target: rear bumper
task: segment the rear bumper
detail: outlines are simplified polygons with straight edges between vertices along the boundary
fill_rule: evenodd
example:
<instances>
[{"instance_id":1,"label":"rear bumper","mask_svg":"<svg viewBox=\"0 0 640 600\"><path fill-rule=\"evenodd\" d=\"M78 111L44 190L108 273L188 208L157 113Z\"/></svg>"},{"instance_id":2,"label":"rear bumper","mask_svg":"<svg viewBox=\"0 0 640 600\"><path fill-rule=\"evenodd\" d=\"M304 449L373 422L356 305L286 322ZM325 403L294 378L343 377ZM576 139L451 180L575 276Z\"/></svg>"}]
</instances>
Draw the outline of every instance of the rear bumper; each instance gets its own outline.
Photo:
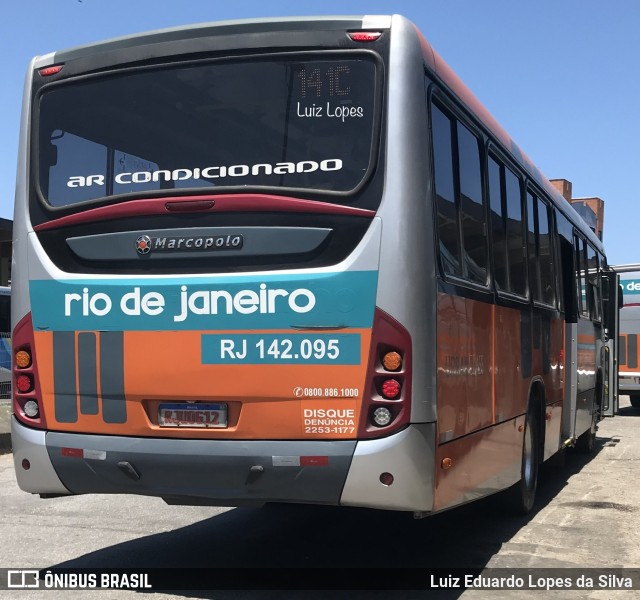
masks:
<instances>
[{"instance_id":1,"label":"rear bumper","mask_svg":"<svg viewBox=\"0 0 640 600\"><path fill-rule=\"evenodd\" d=\"M393 510L428 511L432 509L435 424L412 425L399 433L379 440L358 441L276 441L163 439L43 432L27 428L14 419L12 426L15 465L19 487L31 493L65 494L109 493L160 496L173 503L233 506L271 502L281 502L360 506ZM392 486L383 485L380 481L381 472L391 472L396 479ZM27 472L21 465L25 457L33 465Z\"/></svg>"},{"instance_id":2,"label":"rear bumper","mask_svg":"<svg viewBox=\"0 0 640 600\"><path fill-rule=\"evenodd\" d=\"M64 485L56 472L48 454L45 441L46 432L26 427L20 423L12 415L11 420L11 431L13 459L18 485L23 491L41 494L67 494L71 493ZM23 461L28 461L28 468L24 468L27 464Z\"/></svg>"},{"instance_id":3,"label":"rear bumper","mask_svg":"<svg viewBox=\"0 0 640 600\"><path fill-rule=\"evenodd\" d=\"M322 504L338 504L355 447L355 441L317 442L153 439L71 434L51 432L46 435L47 450L52 464L66 486L74 493L125 493L167 497L190 497L215 499L220 505L233 505L251 502L279 501L286 502L312 502ZM71 453L68 448L81 450L83 454Z\"/></svg>"}]
</instances>

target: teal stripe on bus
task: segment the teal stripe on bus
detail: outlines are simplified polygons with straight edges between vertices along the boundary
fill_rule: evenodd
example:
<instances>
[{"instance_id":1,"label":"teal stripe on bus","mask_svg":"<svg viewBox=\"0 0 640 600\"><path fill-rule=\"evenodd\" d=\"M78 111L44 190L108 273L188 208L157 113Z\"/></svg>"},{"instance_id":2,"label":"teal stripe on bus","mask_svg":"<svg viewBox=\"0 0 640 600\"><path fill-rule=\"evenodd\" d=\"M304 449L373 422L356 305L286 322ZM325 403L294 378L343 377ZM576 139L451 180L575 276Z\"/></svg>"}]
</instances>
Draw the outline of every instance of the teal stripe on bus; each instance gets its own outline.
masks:
<instances>
[{"instance_id":1,"label":"teal stripe on bus","mask_svg":"<svg viewBox=\"0 0 640 600\"><path fill-rule=\"evenodd\" d=\"M59 331L93 331L250 330L337 326L353 328L368 328L372 327L377 287L377 270L348 272L253 276L169 279L129 278L82 280L30 280L30 292L34 328L38 330Z\"/></svg>"}]
</instances>

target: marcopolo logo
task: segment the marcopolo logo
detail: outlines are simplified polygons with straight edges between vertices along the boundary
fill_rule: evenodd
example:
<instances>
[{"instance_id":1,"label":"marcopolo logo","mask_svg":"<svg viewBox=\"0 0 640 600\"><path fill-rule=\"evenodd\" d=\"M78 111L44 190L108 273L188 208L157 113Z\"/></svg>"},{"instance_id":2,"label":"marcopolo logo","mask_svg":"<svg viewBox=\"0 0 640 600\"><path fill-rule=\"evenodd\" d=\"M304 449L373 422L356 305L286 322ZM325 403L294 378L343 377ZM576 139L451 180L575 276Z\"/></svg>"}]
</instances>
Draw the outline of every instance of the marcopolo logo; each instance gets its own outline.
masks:
<instances>
[{"instance_id":1,"label":"marcopolo logo","mask_svg":"<svg viewBox=\"0 0 640 600\"><path fill-rule=\"evenodd\" d=\"M242 249L244 242L244 237L240 234L232 234L230 235L200 236L176 236L152 237L148 235L142 235L137 238L135 244L136 252L143 257L153 252L192 251Z\"/></svg>"},{"instance_id":2,"label":"marcopolo logo","mask_svg":"<svg viewBox=\"0 0 640 600\"><path fill-rule=\"evenodd\" d=\"M144 255L148 254L151 250L152 241L150 237L146 235L138 237L136 241L136 250L140 255Z\"/></svg>"}]
</instances>

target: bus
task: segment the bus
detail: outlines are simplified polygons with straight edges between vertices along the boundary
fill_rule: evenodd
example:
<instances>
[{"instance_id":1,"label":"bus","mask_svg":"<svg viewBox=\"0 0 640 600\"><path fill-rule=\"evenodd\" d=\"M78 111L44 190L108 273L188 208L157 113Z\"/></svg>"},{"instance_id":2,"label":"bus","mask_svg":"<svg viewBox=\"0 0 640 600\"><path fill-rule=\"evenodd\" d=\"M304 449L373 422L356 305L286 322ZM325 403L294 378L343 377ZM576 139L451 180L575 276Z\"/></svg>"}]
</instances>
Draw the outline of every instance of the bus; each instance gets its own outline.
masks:
<instances>
[{"instance_id":1,"label":"bus","mask_svg":"<svg viewBox=\"0 0 640 600\"><path fill-rule=\"evenodd\" d=\"M292 18L211 23L140 34L36 57L28 68L22 117L13 245L13 454L19 487L42 497L99 492L161 497L169 504L234 506L270 503L297 503L374 508L427 516L503 490L514 508L525 513L533 507L540 464L570 445L592 450L598 422L614 412L613 343L617 312L615 274L608 267L603 245L407 19L395 16Z\"/></svg>"},{"instance_id":2,"label":"bus","mask_svg":"<svg viewBox=\"0 0 640 600\"><path fill-rule=\"evenodd\" d=\"M12 377L11 372L12 353L11 350L11 332L10 305L11 288L7 286L0 286L0 399L10 398L11 382Z\"/></svg>"},{"instance_id":3,"label":"bus","mask_svg":"<svg viewBox=\"0 0 640 600\"><path fill-rule=\"evenodd\" d=\"M620 276L620 281L623 291L623 305L620 311L618 369L619 392L629 396L631 405L636 408L640 408L640 367L638 363L638 336L640 332L640 264L628 264L613 267Z\"/></svg>"}]
</instances>

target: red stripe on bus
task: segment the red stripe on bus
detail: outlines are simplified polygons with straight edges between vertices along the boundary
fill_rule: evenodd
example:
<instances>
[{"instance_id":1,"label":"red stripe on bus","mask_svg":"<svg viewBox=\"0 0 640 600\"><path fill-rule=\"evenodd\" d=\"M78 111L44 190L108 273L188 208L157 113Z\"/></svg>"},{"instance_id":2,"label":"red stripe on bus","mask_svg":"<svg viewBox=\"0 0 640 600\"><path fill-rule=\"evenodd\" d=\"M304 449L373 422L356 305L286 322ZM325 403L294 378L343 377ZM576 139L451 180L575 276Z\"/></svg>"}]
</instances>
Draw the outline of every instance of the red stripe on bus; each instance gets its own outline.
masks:
<instances>
[{"instance_id":1,"label":"red stripe on bus","mask_svg":"<svg viewBox=\"0 0 640 600\"><path fill-rule=\"evenodd\" d=\"M35 231L49 230L62 227L129 217L174 214L178 212L190 212L197 210L204 213L233 212L288 212L356 216L372 218L376 211L316 201L271 195L251 194L229 195L217 195L155 198L134 200L95 208L58 218L34 227Z\"/></svg>"}]
</instances>

